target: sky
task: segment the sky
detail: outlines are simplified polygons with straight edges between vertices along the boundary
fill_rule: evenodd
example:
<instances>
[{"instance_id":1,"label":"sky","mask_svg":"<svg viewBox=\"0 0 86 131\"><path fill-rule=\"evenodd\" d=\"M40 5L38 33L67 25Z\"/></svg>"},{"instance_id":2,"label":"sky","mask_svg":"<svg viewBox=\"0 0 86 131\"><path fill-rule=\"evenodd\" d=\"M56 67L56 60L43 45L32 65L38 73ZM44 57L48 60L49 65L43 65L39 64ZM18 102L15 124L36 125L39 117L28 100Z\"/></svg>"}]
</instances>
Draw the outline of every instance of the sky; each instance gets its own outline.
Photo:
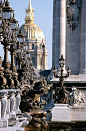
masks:
<instances>
[{"instance_id":1,"label":"sky","mask_svg":"<svg viewBox=\"0 0 86 131\"><path fill-rule=\"evenodd\" d=\"M46 40L46 48L48 52L48 57L47 61L48 65L48 69L50 69L52 66L52 31L53 23L52 25L53 19L53 0L31 0L32 9L33 7L34 9L34 13L35 21L34 23L38 25L43 32L45 36ZM8 0L10 3L10 5L14 11L15 15L15 17L19 22L19 26L20 26L25 23L25 19L24 21L26 15L25 10L26 9L27 9L29 4L29 0ZM4 54L3 56L3 50L1 44L0 47L0 57L1 55L3 59ZM10 60L10 57L9 58Z\"/></svg>"}]
</instances>

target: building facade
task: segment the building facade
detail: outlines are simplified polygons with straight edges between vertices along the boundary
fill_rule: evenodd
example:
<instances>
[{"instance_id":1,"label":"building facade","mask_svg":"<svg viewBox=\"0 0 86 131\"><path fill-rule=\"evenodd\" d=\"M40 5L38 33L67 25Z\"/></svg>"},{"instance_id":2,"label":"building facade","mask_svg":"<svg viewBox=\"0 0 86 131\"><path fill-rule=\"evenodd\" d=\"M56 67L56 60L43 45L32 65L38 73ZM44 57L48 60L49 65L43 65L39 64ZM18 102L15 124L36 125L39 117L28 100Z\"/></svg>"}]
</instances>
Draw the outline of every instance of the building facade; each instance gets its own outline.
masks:
<instances>
[{"instance_id":1,"label":"building facade","mask_svg":"<svg viewBox=\"0 0 86 131\"><path fill-rule=\"evenodd\" d=\"M25 37L25 42L27 43L29 51L30 51L30 53L32 60L33 63L35 68L37 69L41 69L43 70L47 69L47 55L48 53L46 49L46 42L43 31L34 23L34 7L32 10L31 4L31 0L29 0L29 6L27 10L26 9L26 13L25 24L22 25L19 29L19 30L21 29L23 34Z\"/></svg>"},{"instance_id":2,"label":"building facade","mask_svg":"<svg viewBox=\"0 0 86 131\"><path fill-rule=\"evenodd\" d=\"M86 0L54 0L53 7L53 35L52 52L52 67L54 67L55 66L58 70L59 68L59 66L58 61L61 56L62 54L66 60L66 66L65 68L69 66L71 70L71 74L74 75L79 75L86 74Z\"/></svg>"}]
</instances>

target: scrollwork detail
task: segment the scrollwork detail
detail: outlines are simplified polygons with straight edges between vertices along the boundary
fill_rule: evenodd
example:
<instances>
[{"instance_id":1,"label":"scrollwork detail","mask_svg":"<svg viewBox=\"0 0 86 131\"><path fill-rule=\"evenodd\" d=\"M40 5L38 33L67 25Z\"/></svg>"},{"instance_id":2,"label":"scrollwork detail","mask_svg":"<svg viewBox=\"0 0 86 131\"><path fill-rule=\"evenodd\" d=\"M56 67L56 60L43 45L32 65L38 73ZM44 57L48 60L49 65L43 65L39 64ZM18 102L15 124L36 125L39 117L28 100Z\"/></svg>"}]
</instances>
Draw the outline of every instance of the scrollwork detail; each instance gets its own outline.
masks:
<instances>
[{"instance_id":1,"label":"scrollwork detail","mask_svg":"<svg viewBox=\"0 0 86 131\"><path fill-rule=\"evenodd\" d=\"M80 19L80 14L81 4L81 0L68 0L66 1L67 11L67 24L72 30L76 30L74 29L78 28L79 23Z\"/></svg>"}]
</instances>

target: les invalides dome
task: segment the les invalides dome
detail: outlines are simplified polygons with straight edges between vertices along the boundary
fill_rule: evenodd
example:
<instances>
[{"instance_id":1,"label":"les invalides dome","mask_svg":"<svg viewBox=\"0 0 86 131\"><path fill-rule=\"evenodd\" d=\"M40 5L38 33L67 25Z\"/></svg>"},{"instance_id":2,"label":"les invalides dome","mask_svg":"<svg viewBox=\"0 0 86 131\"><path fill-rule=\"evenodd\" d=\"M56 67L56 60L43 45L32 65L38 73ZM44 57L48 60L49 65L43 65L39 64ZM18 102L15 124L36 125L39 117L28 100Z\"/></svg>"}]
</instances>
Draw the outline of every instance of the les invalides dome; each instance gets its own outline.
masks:
<instances>
[{"instance_id":1,"label":"les invalides dome","mask_svg":"<svg viewBox=\"0 0 86 131\"><path fill-rule=\"evenodd\" d=\"M36 69L43 69L43 70L47 69L47 55L48 53L46 49L46 43L43 31L34 23L34 7L32 10L31 4L31 0L29 0L29 6L27 10L26 11L25 25L24 23L19 29L20 31L20 29L22 30L22 34L25 36L25 40L27 44L31 55L32 61Z\"/></svg>"}]
</instances>

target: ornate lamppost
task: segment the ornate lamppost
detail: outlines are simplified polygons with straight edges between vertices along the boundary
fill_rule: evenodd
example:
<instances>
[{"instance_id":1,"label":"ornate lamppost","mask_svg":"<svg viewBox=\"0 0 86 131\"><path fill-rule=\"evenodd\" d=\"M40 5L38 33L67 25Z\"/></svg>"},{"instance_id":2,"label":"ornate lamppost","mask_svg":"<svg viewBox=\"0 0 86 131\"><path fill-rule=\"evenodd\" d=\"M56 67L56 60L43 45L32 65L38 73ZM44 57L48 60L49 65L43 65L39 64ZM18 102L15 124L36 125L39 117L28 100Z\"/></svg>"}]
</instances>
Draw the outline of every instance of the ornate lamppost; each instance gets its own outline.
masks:
<instances>
[{"instance_id":1,"label":"ornate lamppost","mask_svg":"<svg viewBox=\"0 0 86 131\"><path fill-rule=\"evenodd\" d=\"M15 19L13 19L12 23L11 21L11 26L10 26L12 33L11 37L11 41L12 43L10 47L11 57L11 65L12 75L14 82L15 88L18 88L19 86L19 82L17 76L18 78L17 68L16 70L15 62L15 58L14 60L15 54L15 48L17 41L17 32L19 25L17 20Z\"/></svg>"},{"instance_id":2,"label":"ornate lamppost","mask_svg":"<svg viewBox=\"0 0 86 131\"><path fill-rule=\"evenodd\" d=\"M4 1L3 3L1 0L1 5L0 20L0 37L1 35L0 39L1 37L0 41L1 43L4 47L4 59L3 64L5 71L4 69L4 74L7 80L6 88L14 88L14 82L11 75L12 73L12 71L10 69L10 64L8 60L8 53L11 43L11 28L10 30L11 21L13 20L14 16L14 12L10 6L9 8L9 2L6 0L6 2Z\"/></svg>"},{"instance_id":3,"label":"ornate lamppost","mask_svg":"<svg viewBox=\"0 0 86 131\"><path fill-rule=\"evenodd\" d=\"M18 35L17 36L18 43L17 44L17 52L18 58L17 58L19 65L19 69L21 69L22 59L23 56L22 55L23 52L22 52L24 41L24 35L22 34L22 30L20 30Z\"/></svg>"},{"instance_id":4,"label":"ornate lamppost","mask_svg":"<svg viewBox=\"0 0 86 131\"><path fill-rule=\"evenodd\" d=\"M68 66L67 73L64 73L64 71L65 59L63 58L63 54L59 60L60 70L59 71L61 72L57 73L57 68L56 70L55 66L53 72L55 77L58 78L59 78L60 90L58 91L56 91L55 96L55 102L60 103L67 103L66 93L68 93L65 88L64 83L64 79L69 77L71 71L69 67ZM56 96L58 96L57 100L56 97Z\"/></svg>"},{"instance_id":5,"label":"ornate lamppost","mask_svg":"<svg viewBox=\"0 0 86 131\"><path fill-rule=\"evenodd\" d=\"M5 88L17 88L17 86L19 83L17 79L17 75L18 75L16 72L15 62L14 61L15 47L17 40L17 35L16 35L18 28L18 22L15 18L14 20L14 12L10 6L9 8L9 4L8 0L5 1L1 0L0 7L0 41L1 43L4 47L4 59L3 63L4 71L5 78L7 79L7 83ZM12 52L11 53L11 66L10 68L10 64L8 60L8 51Z\"/></svg>"},{"instance_id":6,"label":"ornate lamppost","mask_svg":"<svg viewBox=\"0 0 86 131\"><path fill-rule=\"evenodd\" d=\"M32 87L33 82L36 77L34 71L35 73L34 69L34 65L33 67L32 61L30 56L30 52L28 51L28 47L24 40L24 36L22 34L22 30L20 30L18 36L17 34L18 39L16 53L15 59L18 61L19 67L18 71L19 75L19 80L21 84L28 84Z\"/></svg>"},{"instance_id":7,"label":"ornate lamppost","mask_svg":"<svg viewBox=\"0 0 86 131\"><path fill-rule=\"evenodd\" d=\"M15 48L17 41L17 32L19 25L18 26L18 21L15 19L13 19L12 23L11 21L11 26L10 26L12 33L11 37L11 41L12 43L10 47L11 57L11 67L12 71L14 71L15 73L16 69L14 60L15 52Z\"/></svg>"}]
</instances>

